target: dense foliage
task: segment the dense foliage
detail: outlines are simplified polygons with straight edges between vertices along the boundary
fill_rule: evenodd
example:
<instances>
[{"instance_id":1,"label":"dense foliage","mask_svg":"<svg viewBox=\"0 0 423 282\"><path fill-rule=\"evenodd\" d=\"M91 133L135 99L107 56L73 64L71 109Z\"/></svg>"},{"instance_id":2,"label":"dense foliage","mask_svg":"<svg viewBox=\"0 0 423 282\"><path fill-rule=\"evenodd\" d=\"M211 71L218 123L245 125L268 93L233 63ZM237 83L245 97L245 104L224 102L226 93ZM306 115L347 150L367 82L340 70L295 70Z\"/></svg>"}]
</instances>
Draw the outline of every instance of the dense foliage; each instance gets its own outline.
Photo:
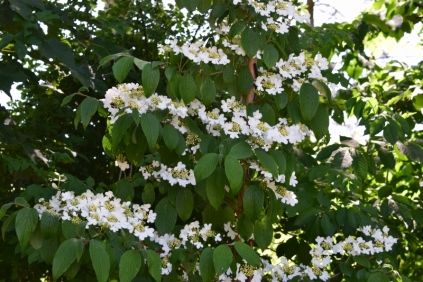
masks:
<instances>
[{"instance_id":1,"label":"dense foliage","mask_svg":"<svg viewBox=\"0 0 423 282\"><path fill-rule=\"evenodd\" d=\"M398 40L422 19L423 5L418 1L375 1L371 11L352 23L308 26L308 13L294 1L182 0L167 9L153 1L116 1L95 15L96 0L71 1L3 0L0 9L0 90L9 94L13 84L18 81L23 100L12 103L10 109L1 108L0 145L2 179L0 196L2 229L0 279L11 280L63 279L79 281L136 280L260 281L313 280L354 281L418 281L423 274L420 240L422 236L422 132L414 128L423 121L422 64L410 66L394 61L382 67L366 55L365 45L378 36L392 37ZM331 69L330 62L334 55L342 55L343 65L340 70Z\"/></svg>"}]
</instances>

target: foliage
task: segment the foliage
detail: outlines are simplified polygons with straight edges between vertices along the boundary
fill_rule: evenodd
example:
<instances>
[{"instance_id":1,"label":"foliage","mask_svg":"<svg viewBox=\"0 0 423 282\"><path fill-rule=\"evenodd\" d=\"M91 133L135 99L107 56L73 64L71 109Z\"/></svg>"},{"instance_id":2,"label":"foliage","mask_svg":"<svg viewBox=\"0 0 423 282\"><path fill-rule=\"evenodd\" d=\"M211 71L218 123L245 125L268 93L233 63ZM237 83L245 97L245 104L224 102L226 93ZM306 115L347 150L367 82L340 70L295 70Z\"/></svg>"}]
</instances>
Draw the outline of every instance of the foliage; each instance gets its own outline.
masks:
<instances>
[{"instance_id":1,"label":"foliage","mask_svg":"<svg viewBox=\"0 0 423 282\"><path fill-rule=\"evenodd\" d=\"M380 34L398 39L411 30L422 14L420 2L375 1L372 9L386 13L367 13L358 21L312 28L305 24L308 16L290 2L264 1L250 5L247 1L176 1L178 7L168 10L149 1L137 1L127 5L119 1L92 17L95 2L78 2L3 1L0 10L0 89L9 94L13 82L19 82L24 100L14 104L11 110L1 109L3 122L0 128L2 183L2 259L1 276L11 280L22 280L30 277L75 280L174 280L179 279L213 281L217 279L260 280L408 281L421 279L422 273L420 246L423 218L421 191L423 153L421 132L414 128L423 121L422 64L410 67L395 61L381 68L365 56L364 45ZM326 59L344 53L343 74L330 68ZM395 14L404 17L402 26L391 26ZM178 8L184 8L189 13L185 17Z\"/></svg>"}]
</instances>

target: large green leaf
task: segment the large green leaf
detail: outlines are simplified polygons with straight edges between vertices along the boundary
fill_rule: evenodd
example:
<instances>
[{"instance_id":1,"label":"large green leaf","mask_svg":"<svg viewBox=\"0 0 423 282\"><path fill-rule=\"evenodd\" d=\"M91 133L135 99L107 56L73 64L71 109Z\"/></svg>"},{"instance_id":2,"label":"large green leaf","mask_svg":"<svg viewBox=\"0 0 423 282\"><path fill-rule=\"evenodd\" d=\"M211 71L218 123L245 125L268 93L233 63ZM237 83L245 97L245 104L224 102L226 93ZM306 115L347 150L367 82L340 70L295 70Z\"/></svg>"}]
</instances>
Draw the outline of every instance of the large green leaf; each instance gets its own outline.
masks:
<instances>
[{"instance_id":1,"label":"large green leaf","mask_svg":"<svg viewBox=\"0 0 423 282\"><path fill-rule=\"evenodd\" d=\"M255 252L253 248L246 244L242 242L236 242L235 241L234 246L236 250L241 257L247 261L247 263L253 266L258 268L261 264L261 260L259 255Z\"/></svg>"},{"instance_id":2,"label":"large green leaf","mask_svg":"<svg viewBox=\"0 0 423 282\"><path fill-rule=\"evenodd\" d=\"M300 89L299 100L301 113L304 119L308 121L312 119L315 115L318 109L319 105L319 95L317 90L313 85L308 83L303 83Z\"/></svg>"},{"instance_id":3,"label":"large green leaf","mask_svg":"<svg viewBox=\"0 0 423 282\"><path fill-rule=\"evenodd\" d=\"M260 217L262 210L263 212L264 198L264 191L261 187L254 185L252 185L247 188L244 193L243 204L244 214L252 221L254 221Z\"/></svg>"},{"instance_id":4,"label":"large green leaf","mask_svg":"<svg viewBox=\"0 0 423 282\"><path fill-rule=\"evenodd\" d=\"M81 102L80 109L81 121L83 125L83 126L85 130L90 121L92 116L96 113L99 101L95 99L90 97L86 97L82 103Z\"/></svg>"},{"instance_id":5,"label":"large green leaf","mask_svg":"<svg viewBox=\"0 0 423 282\"><path fill-rule=\"evenodd\" d=\"M206 179L206 191L207 197L211 205L217 210L218 210L222 203L225 195L225 176L224 169L220 167L217 167L210 177Z\"/></svg>"},{"instance_id":6,"label":"large green leaf","mask_svg":"<svg viewBox=\"0 0 423 282\"><path fill-rule=\"evenodd\" d=\"M200 258L200 266L201 276L204 282L211 282L215 276L216 272L215 271L213 260L213 249L206 247L202 252Z\"/></svg>"},{"instance_id":7,"label":"large green leaf","mask_svg":"<svg viewBox=\"0 0 423 282\"><path fill-rule=\"evenodd\" d=\"M194 79L189 73L185 73L181 80L179 84L179 92L185 104L189 103L195 99L197 94L197 86Z\"/></svg>"},{"instance_id":8,"label":"large green leaf","mask_svg":"<svg viewBox=\"0 0 423 282\"><path fill-rule=\"evenodd\" d=\"M124 114L117 119L113 125L112 130L112 150L114 151L117 147L122 138L125 134L133 122L133 118L131 114Z\"/></svg>"},{"instance_id":9,"label":"large green leaf","mask_svg":"<svg viewBox=\"0 0 423 282\"><path fill-rule=\"evenodd\" d=\"M142 82L144 93L147 97L151 96L155 91L159 83L160 77L160 73L158 68L153 66L152 64L147 64L143 67L142 74Z\"/></svg>"},{"instance_id":10,"label":"large green leaf","mask_svg":"<svg viewBox=\"0 0 423 282\"><path fill-rule=\"evenodd\" d=\"M261 165L276 178L277 178L278 174L278 167L276 161L267 153L263 150L256 150L255 152L258 159Z\"/></svg>"},{"instance_id":11,"label":"large green leaf","mask_svg":"<svg viewBox=\"0 0 423 282\"><path fill-rule=\"evenodd\" d=\"M115 79L120 83L125 79L132 67L134 61L134 57L124 56L125 57L121 57L118 61L116 61L112 68Z\"/></svg>"},{"instance_id":12,"label":"large green leaf","mask_svg":"<svg viewBox=\"0 0 423 282\"><path fill-rule=\"evenodd\" d=\"M90 255L92 264L95 272L96 273L97 281L104 282L108 280L110 268L110 260L108 255L105 249L105 245L103 242L93 239L90 240L89 251Z\"/></svg>"},{"instance_id":13,"label":"large green leaf","mask_svg":"<svg viewBox=\"0 0 423 282\"><path fill-rule=\"evenodd\" d=\"M196 165L194 169L194 173L197 181L199 181L206 178L212 174L212 173L215 169L219 161L219 155L215 153L210 153L201 157Z\"/></svg>"},{"instance_id":14,"label":"large green leaf","mask_svg":"<svg viewBox=\"0 0 423 282\"><path fill-rule=\"evenodd\" d=\"M38 219L38 214L37 210L30 208L24 208L20 210L19 210L16 217L15 224L15 228L16 232L20 245L22 252L29 241L29 240L32 234L35 230L37 225Z\"/></svg>"},{"instance_id":15,"label":"large green leaf","mask_svg":"<svg viewBox=\"0 0 423 282\"><path fill-rule=\"evenodd\" d=\"M225 159L225 170L226 176L229 182L231 190L235 193L239 191L239 190L242 186L244 178L244 171L239 161L240 160L238 160L232 157L228 156Z\"/></svg>"},{"instance_id":16,"label":"large green leaf","mask_svg":"<svg viewBox=\"0 0 423 282\"><path fill-rule=\"evenodd\" d=\"M257 33L253 29L246 27L241 34L241 45L248 57L253 58L256 54L259 48L259 37Z\"/></svg>"},{"instance_id":17,"label":"large green leaf","mask_svg":"<svg viewBox=\"0 0 423 282\"><path fill-rule=\"evenodd\" d=\"M71 238L63 242L59 247L56 252L54 256L53 263L53 279L58 279L70 266L76 259L82 255L81 246L83 251L83 244L81 239Z\"/></svg>"},{"instance_id":18,"label":"large green leaf","mask_svg":"<svg viewBox=\"0 0 423 282\"><path fill-rule=\"evenodd\" d=\"M142 263L141 261L141 257L140 253L134 250L128 250L121 256L119 264L119 275L120 281L125 282L130 282L134 279L140 268Z\"/></svg>"},{"instance_id":19,"label":"large green leaf","mask_svg":"<svg viewBox=\"0 0 423 282\"><path fill-rule=\"evenodd\" d=\"M147 258L148 270L150 274L157 282L161 281L161 273L162 261L160 257L154 250L148 250L150 249L146 250L147 256Z\"/></svg>"},{"instance_id":20,"label":"large green leaf","mask_svg":"<svg viewBox=\"0 0 423 282\"><path fill-rule=\"evenodd\" d=\"M228 156L229 156L236 159L243 159L251 157L254 153L249 144L244 141L240 141L240 142L236 144L231 148L229 153Z\"/></svg>"},{"instance_id":21,"label":"large green leaf","mask_svg":"<svg viewBox=\"0 0 423 282\"><path fill-rule=\"evenodd\" d=\"M176 204L175 202L176 207L176 210L180 218L184 221L185 221L190 218L191 215L193 210L194 204L194 199L191 191L187 188L183 188L178 191L176 198Z\"/></svg>"},{"instance_id":22,"label":"large green leaf","mask_svg":"<svg viewBox=\"0 0 423 282\"><path fill-rule=\"evenodd\" d=\"M259 247L263 250L265 250L272 241L273 237L273 228L271 222L264 217L260 221L256 222L254 229L254 238Z\"/></svg>"},{"instance_id":23,"label":"large green leaf","mask_svg":"<svg viewBox=\"0 0 423 282\"><path fill-rule=\"evenodd\" d=\"M216 87L214 82L209 76L205 78L200 87L200 94L202 102L206 106L212 104L210 103L214 102L216 95Z\"/></svg>"},{"instance_id":24,"label":"large green leaf","mask_svg":"<svg viewBox=\"0 0 423 282\"><path fill-rule=\"evenodd\" d=\"M276 49L273 45L267 44L266 45L263 52L263 59L266 65L269 69L275 66L276 63L279 59L279 55Z\"/></svg>"},{"instance_id":25,"label":"large green leaf","mask_svg":"<svg viewBox=\"0 0 423 282\"><path fill-rule=\"evenodd\" d=\"M172 126L168 124L165 124L163 128L163 139L167 148L172 151L173 150L175 149L178 144L179 138L179 136L177 132L177 129Z\"/></svg>"},{"instance_id":26,"label":"large green leaf","mask_svg":"<svg viewBox=\"0 0 423 282\"><path fill-rule=\"evenodd\" d=\"M218 247L214 249L213 254L213 259L214 269L216 270L216 274L219 276L223 273L227 271L231 264L233 259L233 255L231 249L226 245L219 245Z\"/></svg>"},{"instance_id":27,"label":"large green leaf","mask_svg":"<svg viewBox=\"0 0 423 282\"><path fill-rule=\"evenodd\" d=\"M155 148L158 137L161 129L161 125L157 119L153 114L149 113L146 113L141 115L141 126L147 140L150 150Z\"/></svg>"},{"instance_id":28,"label":"large green leaf","mask_svg":"<svg viewBox=\"0 0 423 282\"><path fill-rule=\"evenodd\" d=\"M242 67L239 72L238 77L238 82L237 80L239 91L242 95L247 95L250 91L254 85L254 80L252 75L248 67Z\"/></svg>"},{"instance_id":29,"label":"large green leaf","mask_svg":"<svg viewBox=\"0 0 423 282\"><path fill-rule=\"evenodd\" d=\"M57 233L59 225L59 216L56 214L51 213L47 212L43 212L41 219L40 226L43 237L47 239L53 238Z\"/></svg>"},{"instance_id":30,"label":"large green leaf","mask_svg":"<svg viewBox=\"0 0 423 282\"><path fill-rule=\"evenodd\" d=\"M157 215L155 222L155 225L159 233L162 234L168 233L172 231L175 225L177 217L177 212L175 208L171 203L167 197L161 200L157 205L155 209L155 212Z\"/></svg>"}]
</instances>

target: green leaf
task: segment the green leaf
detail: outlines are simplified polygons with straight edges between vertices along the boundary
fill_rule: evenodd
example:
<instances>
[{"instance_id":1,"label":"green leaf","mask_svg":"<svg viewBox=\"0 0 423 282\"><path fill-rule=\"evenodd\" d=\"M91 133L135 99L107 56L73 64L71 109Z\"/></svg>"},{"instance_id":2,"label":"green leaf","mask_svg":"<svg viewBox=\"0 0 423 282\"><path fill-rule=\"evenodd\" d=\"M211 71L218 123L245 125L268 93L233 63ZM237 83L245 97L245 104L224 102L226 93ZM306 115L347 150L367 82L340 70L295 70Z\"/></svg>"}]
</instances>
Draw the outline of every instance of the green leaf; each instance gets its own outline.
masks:
<instances>
[{"instance_id":1,"label":"green leaf","mask_svg":"<svg viewBox=\"0 0 423 282\"><path fill-rule=\"evenodd\" d=\"M272 241L273 237L273 228L271 222L266 218L262 218L260 221L256 222L254 229L254 238L258 246L263 250L265 250L269 245Z\"/></svg>"},{"instance_id":2,"label":"green leaf","mask_svg":"<svg viewBox=\"0 0 423 282\"><path fill-rule=\"evenodd\" d=\"M377 272L372 274L368 277L367 282L390 282L391 280L385 273L379 272Z\"/></svg>"},{"instance_id":3,"label":"green leaf","mask_svg":"<svg viewBox=\"0 0 423 282\"><path fill-rule=\"evenodd\" d=\"M182 0L183 5L189 12L193 12L198 6L198 4L200 0Z\"/></svg>"},{"instance_id":4,"label":"green leaf","mask_svg":"<svg viewBox=\"0 0 423 282\"><path fill-rule=\"evenodd\" d=\"M322 214L321 222L321 226L323 230L327 236L332 236L334 235L336 231L336 227L331 220L329 216L325 213Z\"/></svg>"},{"instance_id":5,"label":"green leaf","mask_svg":"<svg viewBox=\"0 0 423 282\"><path fill-rule=\"evenodd\" d=\"M200 94L202 101L203 104L207 106L214 102L216 95L216 87L214 82L208 75L203 81L200 87Z\"/></svg>"},{"instance_id":6,"label":"green leaf","mask_svg":"<svg viewBox=\"0 0 423 282\"><path fill-rule=\"evenodd\" d=\"M144 94L148 97L152 95L155 91L159 83L160 79L160 72L158 68L157 67L153 67L151 63L144 65L142 72L142 87L143 85Z\"/></svg>"},{"instance_id":7,"label":"green leaf","mask_svg":"<svg viewBox=\"0 0 423 282\"><path fill-rule=\"evenodd\" d=\"M52 269L53 273L53 279L56 280L64 273L77 258L77 255L81 256L81 246L83 247L82 240L74 238L70 238L65 241L60 245L55 254L52 265L53 265Z\"/></svg>"},{"instance_id":8,"label":"green leaf","mask_svg":"<svg viewBox=\"0 0 423 282\"><path fill-rule=\"evenodd\" d=\"M259 49L259 37L257 33L253 30L252 29L247 27L248 28L245 28L241 34L241 45L245 52L249 58L253 58L257 53Z\"/></svg>"},{"instance_id":9,"label":"green leaf","mask_svg":"<svg viewBox=\"0 0 423 282\"><path fill-rule=\"evenodd\" d=\"M16 198L15 198L14 202L19 205L25 207L30 207L30 206L26 200L22 197L18 197Z\"/></svg>"},{"instance_id":10,"label":"green leaf","mask_svg":"<svg viewBox=\"0 0 423 282\"><path fill-rule=\"evenodd\" d=\"M228 156L225 159L225 170L226 176L229 182L231 190L235 193L238 192L241 187L243 183L244 171L239 161L240 160L238 160L232 157Z\"/></svg>"},{"instance_id":11,"label":"green leaf","mask_svg":"<svg viewBox=\"0 0 423 282\"><path fill-rule=\"evenodd\" d=\"M245 96L246 95L248 94L253 87L254 85L254 80L251 73L248 68L249 67L242 67L238 75L238 87L241 94Z\"/></svg>"},{"instance_id":12,"label":"green leaf","mask_svg":"<svg viewBox=\"0 0 423 282\"><path fill-rule=\"evenodd\" d=\"M123 178L116 183L115 189L113 189L114 195L119 198L123 201L125 202L127 201L131 201L134 197L134 193L135 195L134 189L132 185L127 178Z\"/></svg>"},{"instance_id":13,"label":"green leaf","mask_svg":"<svg viewBox=\"0 0 423 282\"><path fill-rule=\"evenodd\" d=\"M238 219L237 224L237 230L240 235L245 241L249 239L251 236L254 230L254 224L244 215L243 215Z\"/></svg>"},{"instance_id":14,"label":"green leaf","mask_svg":"<svg viewBox=\"0 0 423 282\"><path fill-rule=\"evenodd\" d=\"M117 147L122 138L125 134L133 122L133 118L131 114L124 114L117 119L113 125L112 130L112 150L115 150Z\"/></svg>"},{"instance_id":15,"label":"green leaf","mask_svg":"<svg viewBox=\"0 0 423 282\"><path fill-rule=\"evenodd\" d=\"M266 65L269 69L275 66L276 62L279 60L279 56L277 51L275 47L273 45L267 44L266 45L263 51L263 59Z\"/></svg>"},{"instance_id":16,"label":"green leaf","mask_svg":"<svg viewBox=\"0 0 423 282\"><path fill-rule=\"evenodd\" d=\"M161 273L162 261L159 255L153 250L146 249L147 257L148 270L151 276L157 281L161 281Z\"/></svg>"},{"instance_id":17,"label":"green leaf","mask_svg":"<svg viewBox=\"0 0 423 282\"><path fill-rule=\"evenodd\" d=\"M194 204L194 199L191 191L187 188L183 188L178 191L176 198L176 204L175 204L177 212L180 218L184 221L185 221L190 218L191 215L193 210Z\"/></svg>"},{"instance_id":18,"label":"green leaf","mask_svg":"<svg viewBox=\"0 0 423 282\"><path fill-rule=\"evenodd\" d=\"M123 55L121 54L123 53L119 53L115 54L112 54L105 57L101 59L100 64L99 62L99 67L100 67L117 58Z\"/></svg>"},{"instance_id":19,"label":"green leaf","mask_svg":"<svg viewBox=\"0 0 423 282\"><path fill-rule=\"evenodd\" d=\"M110 261L109 256L105 249L105 245L103 242L93 239L90 240L89 251L92 263L95 273L96 273L97 281L104 282L108 280L110 268Z\"/></svg>"},{"instance_id":20,"label":"green leaf","mask_svg":"<svg viewBox=\"0 0 423 282\"><path fill-rule=\"evenodd\" d=\"M325 106L321 105L319 105L318 109L315 116L314 117L310 122L311 128L315 135L317 140L321 139L323 137L328 133L329 125L329 115L327 110Z\"/></svg>"},{"instance_id":21,"label":"green leaf","mask_svg":"<svg viewBox=\"0 0 423 282\"><path fill-rule=\"evenodd\" d=\"M369 259L365 256L361 255L359 256L353 256L353 260L360 265L366 267L366 268L370 268L371 265L370 264Z\"/></svg>"},{"instance_id":22,"label":"green leaf","mask_svg":"<svg viewBox=\"0 0 423 282\"><path fill-rule=\"evenodd\" d=\"M168 124L165 124L163 128L163 139L167 148L171 151L175 149L178 144L179 139L178 130L176 129L172 126Z\"/></svg>"},{"instance_id":23,"label":"green leaf","mask_svg":"<svg viewBox=\"0 0 423 282\"><path fill-rule=\"evenodd\" d=\"M120 281L125 282L131 282L135 277L139 270L141 266L141 257L140 253L135 251L136 250L128 250L121 256L119 264L119 275Z\"/></svg>"},{"instance_id":24,"label":"green leaf","mask_svg":"<svg viewBox=\"0 0 423 282\"><path fill-rule=\"evenodd\" d=\"M303 83L300 89L299 100L301 113L304 119L308 121L312 119L315 115L318 109L319 105L319 95L317 90L313 85L308 83Z\"/></svg>"},{"instance_id":25,"label":"green leaf","mask_svg":"<svg viewBox=\"0 0 423 282\"><path fill-rule=\"evenodd\" d=\"M378 155L382 163L386 168L390 169L394 169L395 167L396 162L394 156L392 152L383 147L379 147L381 148L378 148Z\"/></svg>"},{"instance_id":26,"label":"green leaf","mask_svg":"<svg viewBox=\"0 0 423 282\"><path fill-rule=\"evenodd\" d=\"M120 83L122 83L124 79L125 79L132 67L134 61L134 57L124 56L125 57L121 57L118 61L116 61L112 68L113 74L116 80Z\"/></svg>"},{"instance_id":27,"label":"green leaf","mask_svg":"<svg viewBox=\"0 0 423 282\"><path fill-rule=\"evenodd\" d=\"M179 92L185 104L189 103L195 99L197 94L197 86L194 79L189 73L185 73L182 78L179 84Z\"/></svg>"},{"instance_id":28,"label":"green leaf","mask_svg":"<svg viewBox=\"0 0 423 282\"><path fill-rule=\"evenodd\" d=\"M280 109L278 110L285 108L288 103L289 98L287 93L285 91L281 92L283 93L277 94L273 96L276 104L277 109Z\"/></svg>"},{"instance_id":29,"label":"green leaf","mask_svg":"<svg viewBox=\"0 0 423 282\"><path fill-rule=\"evenodd\" d=\"M61 106L62 107L70 102L72 99L76 94L76 93L69 95L65 97L62 101Z\"/></svg>"},{"instance_id":30,"label":"green leaf","mask_svg":"<svg viewBox=\"0 0 423 282\"><path fill-rule=\"evenodd\" d=\"M206 178L212 174L212 173L215 169L219 161L219 155L215 153L210 153L201 157L196 165L194 169L194 173L197 181L199 181Z\"/></svg>"},{"instance_id":31,"label":"green leaf","mask_svg":"<svg viewBox=\"0 0 423 282\"><path fill-rule=\"evenodd\" d=\"M276 150L272 150L269 152L270 154L276 162L279 170L279 175L284 174L285 174L286 169L287 167L287 163L285 155L280 151Z\"/></svg>"},{"instance_id":32,"label":"green leaf","mask_svg":"<svg viewBox=\"0 0 423 282\"><path fill-rule=\"evenodd\" d=\"M245 191L243 200L243 204L244 214L252 221L253 221L257 220L260 216L262 211L263 211L264 199L264 191L261 187L254 185L248 187Z\"/></svg>"},{"instance_id":33,"label":"green leaf","mask_svg":"<svg viewBox=\"0 0 423 282\"><path fill-rule=\"evenodd\" d=\"M177 218L177 213L175 208L171 203L167 197L165 197L158 203L155 209L155 213L157 214L155 222L155 227L156 225L157 231L161 234L170 233L173 229L175 225Z\"/></svg>"},{"instance_id":34,"label":"green leaf","mask_svg":"<svg viewBox=\"0 0 423 282\"><path fill-rule=\"evenodd\" d=\"M212 1L213 0L202 0L200 1L199 2L197 7L199 11L199 12L204 14L205 12L206 14L211 7Z\"/></svg>"},{"instance_id":35,"label":"green leaf","mask_svg":"<svg viewBox=\"0 0 423 282\"><path fill-rule=\"evenodd\" d=\"M263 150L256 150L255 152L258 159L261 165L276 178L278 177L278 167L275 160L267 153Z\"/></svg>"},{"instance_id":36,"label":"green leaf","mask_svg":"<svg viewBox=\"0 0 423 282\"><path fill-rule=\"evenodd\" d=\"M247 22L240 20L239 20L233 24L232 25L229 31L229 34L228 34L230 38L234 38L235 36L239 34L246 28L247 24Z\"/></svg>"},{"instance_id":37,"label":"green leaf","mask_svg":"<svg viewBox=\"0 0 423 282\"><path fill-rule=\"evenodd\" d=\"M1 207L0 212L0 219L5 215L7 211L13 204L14 203L6 203L8 204L5 204Z\"/></svg>"},{"instance_id":38,"label":"green leaf","mask_svg":"<svg viewBox=\"0 0 423 282\"><path fill-rule=\"evenodd\" d=\"M227 271L231 264L233 259L233 255L231 249L226 245L219 245L218 247L214 249L213 254L213 259L214 269L216 270L216 274L219 276L223 273Z\"/></svg>"},{"instance_id":39,"label":"green leaf","mask_svg":"<svg viewBox=\"0 0 423 282\"><path fill-rule=\"evenodd\" d=\"M139 69L140 70L142 71L143 70L145 66L149 64L149 62L136 58L134 59L134 63Z\"/></svg>"},{"instance_id":40,"label":"green leaf","mask_svg":"<svg viewBox=\"0 0 423 282\"><path fill-rule=\"evenodd\" d=\"M383 131L383 135L386 140L387 141L391 144L393 145L398 141L399 137L399 133L397 127L390 122L385 127Z\"/></svg>"},{"instance_id":41,"label":"green leaf","mask_svg":"<svg viewBox=\"0 0 423 282\"><path fill-rule=\"evenodd\" d=\"M90 121L92 116L96 113L99 102L98 100L90 97L86 97L80 106L81 121L83 125L83 126L85 130Z\"/></svg>"},{"instance_id":42,"label":"green leaf","mask_svg":"<svg viewBox=\"0 0 423 282\"><path fill-rule=\"evenodd\" d=\"M141 126L147 140L150 150L154 149L156 145L157 140L159 136L159 133L161 129L161 125L157 119L153 114L149 113L146 113L141 115Z\"/></svg>"},{"instance_id":43,"label":"green leaf","mask_svg":"<svg viewBox=\"0 0 423 282\"><path fill-rule=\"evenodd\" d=\"M218 210L223 201L225 194L225 176L223 168L219 167L217 167L213 173L211 175L206 181L206 191L207 197L211 205L217 210Z\"/></svg>"},{"instance_id":44,"label":"green leaf","mask_svg":"<svg viewBox=\"0 0 423 282\"><path fill-rule=\"evenodd\" d=\"M253 248L242 242L236 242L235 241L234 246L236 250L241 257L247 261L247 263L255 267L259 268L261 264L261 260L259 255L255 252Z\"/></svg>"},{"instance_id":45,"label":"green leaf","mask_svg":"<svg viewBox=\"0 0 423 282\"><path fill-rule=\"evenodd\" d=\"M24 208L19 210L16 217L15 224L15 228L22 252L28 243L30 238L32 234L35 230L37 225L38 219L38 213L36 209L30 208Z\"/></svg>"},{"instance_id":46,"label":"green leaf","mask_svg":"<svg viewBox=\"0 0 423 282\"><path fill-rule=\"evenodd\" d=\"M212 282L215 276L216 272L214 267L213 258L213 249L206 247L202 252L200 258L200 266L201 278L202 278L204 282Z\"/></svg>"},{"instance_id":47,"label":"green leaf","mask_svg":"<svg viewBox=\"0 0 423 282\"><path fill-rule=\"evenodd\" d=\"M243 159L251 157L254 153L249 144L244 141L240 141L240 142L236 144L231 148L229 153L228 156L229 156L236 159Z\"/></svg>"},{"instance_id":48,"label":"green leaf","mask_svg":"<svg viewBox=\"0 0 423 282\"><path fill-rule=\"evenodd\" d=\"M40 224L41 232L44 238L49 239L55 237L57 233L59 225L59 215L48 212L43 212L42 216L41 217L41 222Z\"/></svg>"},{"instance_id":49,"label":"green leaf","mask_svg":"<svg viewBox=\"0 0 423 282\"><path fill-rule=\"evenodd\" d=\"M155 200L155 193L154 186L150 183L148 183L144 186L142 194L142 199L143 203L148 204L153 204Z\"/></svg>"},{"instance_id":50,"label":"green leaf","mask_svg":"<svg viewBox=\"0 0 423 282\"><path fill-rule=\"evenodd\" d=\"M223 75L222 73L224 83L228 84L234 81L235 77L235 71L233 66L229 64L230 65L226 65L223 71Z\"/></svg>"}]
</instances>

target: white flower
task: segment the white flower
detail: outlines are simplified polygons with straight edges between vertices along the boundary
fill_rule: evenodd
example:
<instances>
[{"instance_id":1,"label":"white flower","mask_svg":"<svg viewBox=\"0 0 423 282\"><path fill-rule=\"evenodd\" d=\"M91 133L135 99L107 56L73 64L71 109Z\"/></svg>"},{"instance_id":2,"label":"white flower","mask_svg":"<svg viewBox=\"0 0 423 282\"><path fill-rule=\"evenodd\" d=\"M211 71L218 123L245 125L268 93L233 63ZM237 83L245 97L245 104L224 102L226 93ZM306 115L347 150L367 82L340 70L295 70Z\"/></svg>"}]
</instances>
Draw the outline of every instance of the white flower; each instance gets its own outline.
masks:
<instances>
[{"instance_id":1,"label":"white flower","mask_svg":"<svg viewBox=\"0 0 423 282\"><path fill-rule=\"evenodd\" d=\"M291 175L289 182L289 185L294 187L296 186L298 182L296 178L295 172L294 171Z\"/></svg>"}]
</instances>

